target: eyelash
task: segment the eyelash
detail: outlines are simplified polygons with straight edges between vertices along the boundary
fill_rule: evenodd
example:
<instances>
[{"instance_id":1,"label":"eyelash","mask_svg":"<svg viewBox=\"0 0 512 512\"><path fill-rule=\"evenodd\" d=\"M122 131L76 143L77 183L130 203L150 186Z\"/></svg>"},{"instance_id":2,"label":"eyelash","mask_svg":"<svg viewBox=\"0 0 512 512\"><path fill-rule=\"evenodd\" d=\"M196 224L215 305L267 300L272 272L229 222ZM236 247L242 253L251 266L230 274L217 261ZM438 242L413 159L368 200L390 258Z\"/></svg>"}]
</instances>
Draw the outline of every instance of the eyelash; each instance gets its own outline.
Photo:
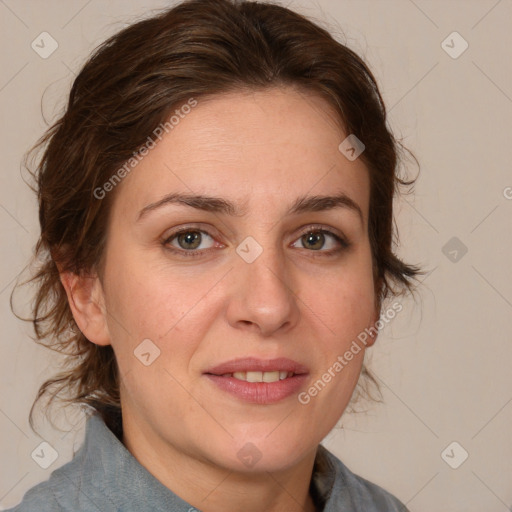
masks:
<instances>
[{"instance_id":1,"label":"eyelash","mask_svg":"<svg viewBox=\"0 0 512 512\"><path fill-rule=\"evenodd\" d=\"M300 240L305 234L324 234L332 236L339 245L337 248L326 251L319 250L319 251L310 250L312 257L334 257L339 253L351 247L351 243L331 230L311 225L306 228L299 236L296 241ZM187 227L176 231L163 240L162 244L168 251L181 256L194 258L195 257L199 257L216 248L212 248L200 250L184 250L169 246L170 242L176 238L181 234L192 232L196 232L207 235L213 239L215 238L207 231L193 227Z\"/></svg>"}]
</instances>

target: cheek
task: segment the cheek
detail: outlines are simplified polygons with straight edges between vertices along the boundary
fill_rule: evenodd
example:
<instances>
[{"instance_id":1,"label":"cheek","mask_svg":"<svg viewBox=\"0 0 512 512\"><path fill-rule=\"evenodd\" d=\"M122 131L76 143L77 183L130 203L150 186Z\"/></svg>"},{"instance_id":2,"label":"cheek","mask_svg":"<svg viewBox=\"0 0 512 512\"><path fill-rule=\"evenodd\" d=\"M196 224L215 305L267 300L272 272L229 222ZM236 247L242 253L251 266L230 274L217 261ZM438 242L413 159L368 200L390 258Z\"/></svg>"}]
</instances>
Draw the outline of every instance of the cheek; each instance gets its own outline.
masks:
<instances>
[{"instance_id":1,"label":"cheek","mask_svg":"<svg viewBox=\"0 0 512 512\"><path fill-rule=\"evenodd\" d=\"M310 295L309 301L315 305L313 311L321 321L320 327L315 329L317 341L315 348L315 355L317 363L309 385L298 397L300 403L307 411L312 425L311 429L323 439L338 421L349 403L359 378L364 358L364 346L357 338L370 324L374 310L374 294L372 273L363 265L360 272L341 273L320 285L315 293ZM323 334L319 336L320 328Z\"/></svg>"},{"instance_id":2,"label":"cheek","mask_svg":"<svg viewBox=\"0 0 512 512\"><path fill-rule=\"evenodd\" d=\"M212 318L216 313L215 305L208 293L218 279L217 275L203 276L199 280L186 273L151 265L146 262L124 256L112 261L109 271L107 300L108 322L112 345L120 366L126 369L134 366L138 368L139 362L133 357L135 349L146 339L150 340L160 349L159 362L170 368L181 368L180 372L186 369L187 361L192 355Z\"/></svg>"},{"instance_id":3,"label":"cheek","mask_svg":"<svg viewBox=\"0 0 512 512\"><path fill-rule=\"evenodd\" d=\"M317 314L331 335L327 337L325 346L327 350L341 350L346 343L350 343L358 334L371 325L375 310L374 305L374 283L369 259L363 256L351 269L344 268L322 280L316 287L309 286L306 302L310 305L313 312ZM368 259L368 264L363 263Z\"/></svg>"}]
</instances>

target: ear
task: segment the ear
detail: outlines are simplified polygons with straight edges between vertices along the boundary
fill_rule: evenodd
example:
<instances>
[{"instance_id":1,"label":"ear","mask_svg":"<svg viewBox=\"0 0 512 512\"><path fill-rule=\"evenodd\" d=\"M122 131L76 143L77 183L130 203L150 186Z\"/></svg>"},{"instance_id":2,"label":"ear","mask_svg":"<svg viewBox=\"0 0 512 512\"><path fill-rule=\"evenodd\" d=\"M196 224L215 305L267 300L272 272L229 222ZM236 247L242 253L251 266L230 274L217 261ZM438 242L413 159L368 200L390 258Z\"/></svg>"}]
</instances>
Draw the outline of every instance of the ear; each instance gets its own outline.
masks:
<instances>
[{"instance_id":1,"label":"ear","mask_svg":"<svg viewBox=\"0 0 512 512\"><path fill-rule=\"evenodd\" d=\"M375 310L372 316L370 326L369 324L368 328L371 334L368 337L365 343L366 344L366 348L371 347L376 341L378 337L378 330L376 324L380 317L380 313L379 309L375 308Z\"/></svg>"},{"instance_id":2,"label":"ear","mask_svg":"<svg viewBox=\"0 0 512 512\"><path fill-rule=\"evenodd\" d=\"M60 278L61 282L66 291L68 301L75 321L79 329L89 341L98 345L105 346L110 344L110 336L108 330L104 295L100 280L97 275L79 275L69 272L60 272Z\"/></svg>"}]
</instances>

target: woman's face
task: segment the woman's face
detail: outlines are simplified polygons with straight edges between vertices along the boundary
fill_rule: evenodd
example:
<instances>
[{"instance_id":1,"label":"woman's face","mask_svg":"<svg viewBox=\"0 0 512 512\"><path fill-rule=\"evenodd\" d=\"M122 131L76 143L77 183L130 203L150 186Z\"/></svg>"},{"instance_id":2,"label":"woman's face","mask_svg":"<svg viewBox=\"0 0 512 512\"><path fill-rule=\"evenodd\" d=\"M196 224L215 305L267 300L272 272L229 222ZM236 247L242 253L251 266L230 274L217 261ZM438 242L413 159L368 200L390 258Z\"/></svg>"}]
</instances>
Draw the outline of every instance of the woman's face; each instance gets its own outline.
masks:
<instances>
[{"instance_id":1,"label":"woman's face","mask_svg":"<svg viewBox=\"0 0 512 512\"><path fill-rule=\"evenodd\" d=\"M370 244L368 239L369 173L360 158L350 162L337 147L347 136L333 123L334 115L323 100L286 88L257 92L233 93L201 101L166 134L119 185L110 220L102 289L107 313L105 323L120 368L123 421L132 446L143 442L158 448L154 456L164 459L175 453L237 471L271 471L290 467L310 453L335 425L347 405L360 374L364 349L339 371L332 371L333 365L348 350L357 335L376 320ZM308 390L331 368L331 378L310 395ZM341 200L321 199L339 195Z\"/></svg>"}]
</instances>

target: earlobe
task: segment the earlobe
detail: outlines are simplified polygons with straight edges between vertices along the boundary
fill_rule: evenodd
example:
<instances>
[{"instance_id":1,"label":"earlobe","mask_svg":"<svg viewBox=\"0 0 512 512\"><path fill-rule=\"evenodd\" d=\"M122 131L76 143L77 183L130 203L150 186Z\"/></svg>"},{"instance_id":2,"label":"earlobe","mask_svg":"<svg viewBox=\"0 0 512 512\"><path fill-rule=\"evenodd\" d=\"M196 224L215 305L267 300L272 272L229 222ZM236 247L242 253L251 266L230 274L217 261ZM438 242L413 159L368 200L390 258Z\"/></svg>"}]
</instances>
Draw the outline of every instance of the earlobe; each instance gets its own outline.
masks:
<instances>
[{"instance_id":1,"label":"earlobe","mask_svg":"<svg viewBox=\"0 0 512 512\"><path fill-rule=\"evenodd\" d=\"M369 336L366 345L367 348L373 346L373 345L376 341L378 337L378 329L377 325L379 318L379 313L377 310L372 317L372 322L368 328L369 332Z\"/></svg>"},{"instance_id":2,"label":"earlobe","mask_svg":"<svg viewBox=\"0 0 512 512\"><path fill-rule=\"evenodd\" d=\"M371 330L368 338L366 342L366 348L372 347L376 341L378 336L379 335L372 330ZM373 325L370 327L374 327L374 325Z\"/></svg>"},{"instance_id":3,"label":"earlobe","mask_svg":"<svg viewBox=\"0 0 512 512\"><path fill-rule=\"evenodd\" d=\"M60 278L61 282L66 292L69 305L77 326L87 339L93 343L104 346L110 344L110 338L107 323L105 303L101 282L97 276L84 276L69 272L60 272Z\"/></svg>"}]
</instances>

